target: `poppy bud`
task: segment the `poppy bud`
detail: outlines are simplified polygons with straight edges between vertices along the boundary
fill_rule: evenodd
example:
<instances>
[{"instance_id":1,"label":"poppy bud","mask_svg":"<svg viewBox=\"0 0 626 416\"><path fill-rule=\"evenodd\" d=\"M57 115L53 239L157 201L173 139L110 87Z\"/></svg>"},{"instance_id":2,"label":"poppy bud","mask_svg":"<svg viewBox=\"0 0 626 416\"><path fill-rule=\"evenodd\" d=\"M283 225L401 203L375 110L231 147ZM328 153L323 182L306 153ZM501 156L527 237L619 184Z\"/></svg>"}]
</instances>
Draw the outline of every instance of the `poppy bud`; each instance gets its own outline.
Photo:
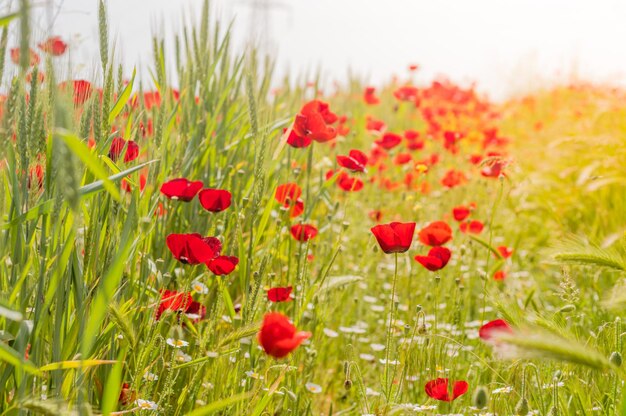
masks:
<instances>
[{"instance_id":1,"label":"poppy bud","mask_svg":"<svg viewBox=\"0 0 626 416\"><path fill-rule=\"evenodd\" d=\"M526 398L521 398L519 402L517 404L515 408L515 414L518 415L524 415L524 416L528 414L529 410L528 402Z\"/></svg>"},{"instance_id":2,"label":"poppy bud","mask_svg":"<svg viewBox=\"0 0 626 416\"><path fill-rule=\"evenodd\" d=\"M345 230L349 227L350 223L348 222L343 222L342 224L342 228Z\"/></svg>"},{"instance_id":3,"label":"poppy bud","mask_svg":"<svg viewBox=\"0 0 626 416\"><path fill-rule=\"evenodd\" d=\"M614 365L618 367L620 367L622 363L622 357L620 353L616 351L610 355L609 361Z\"/></svg>"},{"instance_id":4,"label":"poppy bud","mask_svg":"<svg viewBox=\"0 0 626 416\"><path fill-rule=\"evenodd\" d=\"M473 401L473 406L479 409L482 409L486 407L488 400L488 395L486 390L484 386L480 386L475 389L473 396L472 403Z\"/></svg>"},{"instance_id":5,"label":"poppy bud","mask_svg":"<svg viewBox=\"0 0 626 416\"><path fill-rule=\"evenodd\" d=\"M427 329L425 324L420 324L418 327L418 334L423 335L425 335L427 333Z\"/></svg>"},{"instance_id":6,"label":"poppy bud","mask_svg":"<svg viewBox=\"0 0 626 416\"><path fill-rule=\"evenodd\" d=\"M441 279L441 278L438 274L436 275L435 275L434 279L436 284L438 285L440 283Z\"/></svg>"},{"instance_id":7,"label":"poppy bud","mask_svg":"<svg viewBox=\"0 0 626 416\"><path fill-rule=\"evenodd\" d=\"M464 291L465 288L464 285L459 285L458 289L459 289L460 292Z\"/></svg>"},{"instance_id":8,"label":"poppy bud","mask_svg":"<svg viewBox=\"0 0 626 416\"><path fill-rule=\"evenodd\" d=\"M422 305L420 304L419 303L416 307L416 313L420 313L422 310Z\"/></svg>"},{"instance_id":9,"label":"poppy bud","mask_svg":"<svg viewBox=\"0 0 626 416\"><path fill-rule=\"evenodd\" d=\"M457 277L456 279L455 277L455 283L457 286L461 283L461 279Z\"/></svg>"},{"instance_id":10,"label":"poppy bud","mask_svg":"<svg viewBox=\"0 0 626 416\"><path fill-rule=\"evenodd\" d=\"M344 387L346 390L350 390L352 386L352 384L353 384L351 380L347 379L346 379L344 383Z\"/></svg>"}]
</instances>

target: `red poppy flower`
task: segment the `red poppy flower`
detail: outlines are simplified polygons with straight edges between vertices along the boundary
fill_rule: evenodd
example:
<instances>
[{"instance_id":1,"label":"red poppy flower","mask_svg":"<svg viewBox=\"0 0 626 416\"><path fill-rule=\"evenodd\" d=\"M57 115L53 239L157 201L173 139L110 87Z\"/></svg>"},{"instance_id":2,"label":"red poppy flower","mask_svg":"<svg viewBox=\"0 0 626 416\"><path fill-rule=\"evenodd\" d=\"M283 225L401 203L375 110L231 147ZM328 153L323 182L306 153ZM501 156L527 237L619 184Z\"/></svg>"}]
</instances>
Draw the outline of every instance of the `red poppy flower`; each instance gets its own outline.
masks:
<instances>
[{"instance_id":1,"label":"red poppy flower","mask_svg":"<svg viewBox=\"0 0 626 416\"><path fill-rule=\"evenodd\" d=\"M271 356L277 358L283 358L298 347L303 341L311 337L311 332L297 331L294 325L290 323L287 317L279 313L269 313L265 315L264 320L258 335L258 341L266 353Z\"/></svg>"},{"instance_id":2,"label":"red poppy flower","mask_svg":"<svg viewBox=\"0 0 626 416\"><path fill-rule=\"evenodd\" d=\"M38 189L42 189L44 182L44 168L41 164L37 164L37 165L29 169L29 175L27 183L27 187L31 190L31 183L35 183Z\"/></svg>"},{"instance_id":3,"label":"red poppy flower","mask_svg":"<svg viewBox=\"0 0 626 416\"><path fill-rule=\"evenodd\" d=\"M190 264L192 265L205 263L214 258L217 254L209 241L202 238L199 234L194 233L192 234L171 234L166 237L166 244L176 259L185 264Z\"/></svg>"},{"instance_id":4,"label":"red poppy flower","mask_svg":"<svg viewBox=\"0 0 626 416\"><path fill-rule=\"evenodd\" d=\"M364 92L364 100L366 104L371 105L375 105L380 103L380 99L376 96L374 87L366 87L365 91Z\"/></svg>"},{"instance_id":5,"label":"red poppy flower","mask_svg":"<svg viewBox=\"0 0 626 416\"><path fill-rule=\"evenodd\" d=\"M161 102L161 98L160 93L159 91L146 91L148 92L144 92L144 105L146 109L146 110L150 110L152 107L156 107L160 106Z\"/></svg>"},{"instance_id":6,"label":"red poppy flower","mask_svg":"<svg viewBox=\"0 0 626 416\"><path fill-rule=\"evenodd\" d=\"M112 140L108 155L111 160L116 161L120 158L125 148L124 158L124 162L127 163L134 160L138 157L139 153L139 147L136 142L131 140L127 141L120 137L117 137Z\"/></svg>"},{"instance_id":7,"label":"red poppy flower","mask_svg":"<svg viewBox=\"0 0 626 416\"><path fill-rule=\"evenodd\" d=\"M350 151L348 156L340 155L336 156L337 163L341 166L354 172L365 172L365 167L367 163L368 159L366 155L362 152L354 149Z\"/></svg>"},{"instance_id":8,"label":"red poppy flower","mask_svg":"<svg viewBox=\"0 0 626 416\"><path fill-rule=\"evenodd\" d=\"M480 327L479 331L479 335L482 340L488 341L492 339L494 335L497 335L497 333L513 333L511 326L505 321L501 319L497 319L487 323Z\"/></svg>"},{"instance_id":9,"label":"red poppy flower","mask_svg":"<svg viewBox=\"0 0 626 416\"><path fill-rule=\"evenodd\" d=\"M449 225L442 221L436 221L423 228L419 233L419 239L423 244L434 247L437 246L441 246L451 240L452 236L452 231Z\"/></svg>"},{"instance_id":10,"label":"red poppy flower","mask_svg":"<svg viewBox=\"0 0 626 416\"><path fill-rule=\"evenodd\" d=\"M398 153L394 159L394 164L399 165L403 165L408 163L412 160L412 156L410 154L406 153Z\"/></svg>"},{"instance_id":11,"label":"red poppy flower","mask_svg":"<svg viewBox=\"0 0 626 416\"><path fill-rule=\"evenodd\" d=\"M363 181L359 179L354 177L350 177L346 172L340 172L337 179L337 183L340 188L345 191L352 192L360 191L363 187Z\"/></svg>"},{"instance_id":12,"label":"red poppy flower","mask_svg":"<svg viewBox=\"0 0 626 416\"><path fill-rule=\"evenodd\" d=\"M231 256L222 256L220 255L208 261L206 264L210 271L217 275L227 275L231 273L235 268L238 264L239 260L237 257Z\"/></svg>"},{"instance_id":13,"label":"red poppy flower","mask_svg":"<svg viewBox=\"0 0 626 416\"><path fill-rule=\"evenodd\" d=\"M72 88L73 100L75 105L80 105L86 102L90 97L93 91L91 83L85 80L71 80ZM65 90L69 82L64 82L59 85L60 90Z\"/></svg>"},{"instance_id":14,"label":"red poppy flower","mask_svg":"<svg viewBox=\"0 0 626 416\"><path fill-rule=\"evenodd\" d=\"M270 288L267 293L267 297L269 301L274 302L286 302L291 300L292 286L286 287L280 287Z\"/></svg>"},{"instance_id":15,"label":"red poppy flower","mask_svg":"<svg viewBox=\"0 0 626 416\"><path fill-rule=\"evenodd\" d=\"M329 125L333 123L337 120L337 116L329 110L328 104L318 100L312 100L303 106L296 118L293 127L293 129L298 136L308 138L320 142L326 142L335 138L337 134L336 129Z\"/></svg>"},{"instance_id":16,"label":"red poppy flower","mask_svg":"<svg viewBox=\"0 0 626 416\"><path fill-rule=\"evenodd\" d=\"M451 256L450 250L445 247L432 247L429 251L427 256L416 256L415 259L417 261L424 267L430 271L437 271L445 267L449 261Z\"/></svg>"},{"instance_id":17,"label":"red poppy flower","mask_svg":"<svg viewBox=\"0 0 626 416\"><path fill-rule=\"evenodd\" d=\"M498 178L501 176L506 176L504 169L508 164L503 160L494 160L486 164L481 171L481 175L484 177L493 178Z\"/></svg>"},{"instance_id":18,"label":"red poppy flower","mask_svg":"<svg viewBox=\"0 0 626 416\"><path fill-rule=\"evenodd\" d=\"M497 281L502 281L506 279L506 272L503 270L499 270L495 272L493 276L493 279Z\"/></svg>"},{"instance_id":19,"label":"red poppy flower","mask_svg":"<svg viewBox=\"0 0 626 416\"><path fill-rule=\"evenodd\" d=\"M469 156L469 160L471 164L478 165L483 160L483 156L479 154L473 154Z\"/></svg>"},{"instance_id":20,"label":"red poppy flower","mask_svg":"<svg viewBox=\"0 0 626 416\"><path fill-rule=\"evenodd\" d=\"M380 222L382 219L383 215L382 211L378 210L373 210L368 213L370 219L371 219L376 222Z\"/></svg>"},{"instance_id":21,"label":"red poppy flower","mask_svg":"<svg viewBox=\"0 0 626 416\"><path fill-rule=\"evenodd\" d=\"M456 206L458 207L454 207L452 212L453 212L454 219L457 221L462 221L464 220L470 215L471 211L469 207L465 206Z\"/></svg>"},{"instance_id":22,"label":"red poppy flower","mask_svg":"<svg viewBox=\"0 0 626 416\"><path fill-rule=\"evenodd\" d=\"M404 137L409 141L411 141L417 139L420 135L419 131L413 130L406 130L404 133Z\"/></svg>"},{"instance_id":23,"label":"red poppy flower","mask_svg":"<svg viewBox=\"0 0 626 416\"><path fill-rule=\"evenodd\" d=\"M315 226L308 224L296 224L291 227L291 233L294 239L301 242L306 242L313 238L318 234L318 230Z\"/></svg>"},{"instance_id":24,"label":"red poppy flower","mask_svg":"<svg viewBox=\"0 0 626 416\"><path fill-rule=\"evenodd\" d=\"M162 184L160 192L170 199L179 200L185 202L190 202L203 187L202 181L190 181L185 178L176 178Z\"/></svg>"},{"instance_id":25,"label":"red poppy flower","mask_svg":"<svg viewBox=\"0 0 626 416\"><path fill-rule=\"evenodd\" d=\"M300 136L296 133L294 129L291 129L290 133L287 139L287 143L292 147L297 148L306 148L312 143L313 139L309 137L304 136L304 137ZM285 128L283 132L288 131Z\"/></svg>"},{"instance_id":26,"label":"red poppy flower","mask_svg":"<svg viewBox=\"0 0 626 416\"><path fill-rule=\"evenodd\" d=\"M513 249L506 246L499 246L498 245L497 250L502 257L504 258L508 258L512 256L514 250Z\"/></svg>"},{"instance_id":27,"label":"red poppy flower","mask_svg":"<svg viewBox=\"0 0 626 416\"><path fill-rule=\"evenodd\" d=\"M295 183L288 183L280 185L276 188L275 197L276 201L277 201L285 206L287 206L291 203L301 197L302 191L300 186Z\"/></svg>"},{"instance_id":28,"label":"red poppy flower","mask_svg":"<svg viewBox=\"0 0 626 416\"><path fill-rule=\"evenodd\" d=\"M461 232L466 233L476 234L480 234L483 230L484 226L482 222L477 220L473 220L470 222L463 222L459 225Z\"/></svg>"},{"instance_id":29,"label":"red poppy flower","mask_svg":"<svg viewBox=\"0 0 626 416\"><path fill-rule=\"evenodd\" d=\"M375 141L376 144L381 147L388 150L393 148L402 142L402 138L400 135L393 133L385 133L382 137L381 139Z\"/></svg>"},{"instance_id":30,"label":"red poppy flower","mask_svg":"<svg viewBox=\"0 0 626 416\"><path fill-rule=\"evenodd\" d=\"M451 188L461 185L467 182L468 180L466 176L463 172L453 169L451 169L446 172L444 176L441 180L441 183L444 187Z\"/></svg>"},{"instance_id":31,"label":"red poppy flower","mask_svg":"<svg viewBox=\"0 0 626 416\"><path fill-rule=\"evenodd\" d=\"M34 66L39 64L41 60L39 56L34 50L30 49L29 50L29 66ZM20 61L20 48L14 48L10 49L10 55L11 59L14 64L19 65Z\"/></svg>"},{"instance_id":32,"label":"red poppy flower","mask_svg":"<svg viewBox=\"0 0 626 416\"><path fill-rule=\"evenodd\" d=\"M161 298L158 309L156 315L156 319L159 320L163 312L167 310L176 311L186 311L193 301L193 299L190 293L179 292L175 291L167 290L160 290Z\"/></svg>"},{"instance_id":33,"label":"red poppy flower","mask_svg":"<svg viewBox=\"0 0 626 416\"><path fill-rule=\"evenodd\" d=\"M66 50L68 45L58 36L49 37L45 42L43 42L38 44L38 47L43 51L53 56L59 56L64 54Z\"/></svg>"},{"instance_id":34,"label":"red poppy flower","mask_svg":"<svg viewBox=\"0 0 626 416\"><path fill-rule=\"evenodd\" d=\"M137 394L136 391L131 389L129 383L123 383L122 386L118 400L119 403L124 406L128 405L135 402L137 398Z\"/></svg>"},{"instance_id":35,"label":"red poppy flower","mask_svg":"<svg viewBox=\"0 0 626 416\"><path fill-rule=\"evenodd\" d=\"M393 94L395 98L401 101L415 101L418 97L418 90L415 86L402 86L395 90Z\"/></svg>"},{"instance_id":36,"label":"red poppy flower","mask_svg":"<svg viewBox=\"0 0 626 416\"><path fill-rule=\"evenodd\" d=\"M375 119L370 116L367 116L366 123L366 129L372 131L382 131L386 128L386 124L381 120L379 120Z\"/></svg>"},{"instance_id":37,"label":"red poppy flower","mask_svg":"<svg viewBox=\"0 0 626 416\"><path fill-rule=\"evenodd\" d=\"M420 139L415 139L413 140L408 140L406 146L408 150L413 150L411 151L419 150L423 149L425 145L424 141Z\"/></svg>"},{"instance_id":38,"label":"red poppy flower","mask_svg":"<svg viewBox=\"0 0 626 416\"><path fill-rule=\"evenodd\" d=\"M469 386L466 381L455 381L452 388L452 395L450 395L449 388L449 382L448 378L437 378L426 383L425 387L425 391L428 396L436 400L450 402L454 400L467 392Z\"/></svg>"},{"instance_id":39,"label":"red poppy flower","mask_svg":"<svg viewBox=\"0 0 626 416\"><path fill-rule=\"evenodd\" d=\"M290 217L294 218L300 215L304 212L304 202L299 198L302 193L301 189L296 183L287 183L278 186L275 193L275 199L286 208L290 208Z\"/></svg>"},{"instance_id":40,"label":"red poppy flower","mask_svg":"<svg viewBox=\"0 0 626 416\"><path fill-rule=\"evenodd\" d=\"M412 222L407 223L393 222L388 224L383 224L377 225L371 228L371 231L376 238L378 243L383 251L388 254L405 252L410 248L412 241L416 224Z\"/></svg>"},{"instance_id":41,"label":"red poppy flower","mask_svg":"<svg viewBox=\"0 0 626 416\"><path fill-rule=\"evenodd\" d=\"M201 204L206 210L214 213L223 211L227 209L231 204L231 199L232 197L230 192L226 190L216 189L203 189L199 194L199 199Z\"/></svg>"}]
</instances>

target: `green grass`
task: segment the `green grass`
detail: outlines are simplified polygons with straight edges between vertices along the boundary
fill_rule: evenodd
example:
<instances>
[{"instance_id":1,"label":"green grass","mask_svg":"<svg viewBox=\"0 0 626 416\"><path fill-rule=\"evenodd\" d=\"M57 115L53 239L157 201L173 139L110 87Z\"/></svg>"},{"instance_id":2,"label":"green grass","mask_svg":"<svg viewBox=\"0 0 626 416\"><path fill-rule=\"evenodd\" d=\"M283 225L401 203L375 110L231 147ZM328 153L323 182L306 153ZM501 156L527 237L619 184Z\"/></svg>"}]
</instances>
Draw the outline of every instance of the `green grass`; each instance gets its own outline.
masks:
<instances>
[{"instance_id":1,"label":"green grass","mask_svg":"<svg viewBox=\"0 0 626 416\"><path fill-rule=\"evenodd\" d=\"M0 414L110 414L137 411L135 401L118 402L123 382L138 398L155 402L159 409L141 412L166 415L473 414L516 414L525 408L540 414L623 414L622 383L625 378L615 353L622 353L621 328L625 194L624 93L607 87L581 85L531 93L525 98L495 104L471 94L467 104L441 94L422 99L421 108L395 99L393 82L377 89L382 103L370 108L362 101L363 84L356 80L325 97L334 112L346 116L350 132L331 144L317 143L303 150L285 145L281 129L290 127L301 106L317 94L319 82L272 84L273 61L252 50L235 52L228 28L211 18L206 4L198 27L189 27L174 39L175 50L165 50L163 39L154 38L150 81L134 79L126 87L109 50L105 4L100 2L100 26L102 98L95 91L85 103L75 108L70 92L56 87L63 62L48 58L40 65L47 81L26 81L28 62L18 68L3 62L3 73L15 72L2 112L0 146ZM396 167L389 158L382 173L370 166L361 192L344 192L324 175L336 167L335 156L353 149L369 151L376 137L365 129L367 114L386 122L391 132L428 129L422 108L459 110L440 117L442 128L468 132L457 153L447 152L439 139L426 139L426 148L413 152L414 163ZM412 257L429 251L415 239L409 253L398 254L395 317L386 349L395 256L383 254L370 231L372 210L382 210L382 222L415 221L420 227L443 218L453 226L452 261L438 273L427 272ZM216 277L203 266L184 265L174 259L165 244L167 234L193 232L222 238L225 254L239 256L239 265L230 276ZM276 360L259 349L256 337L265 312L284 312L300 329L312 332L312 338L284 360ZM158 191L163 181L182 176L232 192L233 205L222 213L207 213L198 202L169 201ZM502 179L483 178L467 156L483 152L480 142L487 127L497 127L510 141L505 151L513 161ZM187 291L199 279L209 290L193 297L207 307L207 318L196 323L168 312L155 321L160 289ZM469 392L450 403L439 403L425 395L424 384L437 376L469 382ZM295 220L273 199L276 185L294 181L302 187L305 213ZM493 348L477 338L480 324L501 317L520 330ZM477 202L470 217L486 224L478 238L462 233L451 216L453 206ZM108 150L115 135L138 142L141 157L129 163L109 159ZM297 243L288 228L299 221L316 224L320 235L304 244ZM21 25L23 53L29 46L28 10L1 18L0 25ZM275 305L266 300L266 288L293 285L294 301ZM468 183L446 190L439 181L451 167L468 174ZM473 392L482 386L488 395L486 409L474 410ZM159 90L162 104L148 108L141 92ZM415 168L434 152L442 159L422 174ZM510 260L493 255L500 244L515 248ZM184 339L190 344L179 350L167 345L167 338ZM42 187L29 172L39 164L43 171ZM133 89L140 92L138 106L128 103ZM504 282L491 278L497 270L507 270ZM415 176L412 188L402 184L408 172ZM174 79L178 81L179 99L173 97ZM465 91L449 84L443 91ZM151 121L153 134L142 135ZM380 186L383 179L400 186ZM421 92L438 90L420 84ZM386 356L398 364L383 365ZM132 191L121 190L125 179Z\"/></svg>"}]
</instances>

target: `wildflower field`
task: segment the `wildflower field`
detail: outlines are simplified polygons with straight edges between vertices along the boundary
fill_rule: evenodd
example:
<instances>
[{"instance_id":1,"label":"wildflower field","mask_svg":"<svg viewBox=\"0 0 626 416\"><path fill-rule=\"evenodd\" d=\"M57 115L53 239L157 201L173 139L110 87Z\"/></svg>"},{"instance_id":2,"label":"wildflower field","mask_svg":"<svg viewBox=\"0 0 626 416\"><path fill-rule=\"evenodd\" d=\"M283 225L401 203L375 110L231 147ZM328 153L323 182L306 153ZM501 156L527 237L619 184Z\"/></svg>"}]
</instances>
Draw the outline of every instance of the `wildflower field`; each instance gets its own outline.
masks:
<instances>
[{"instance_id":1,"label":"wildflower field","mask_svg":"<svg viewBox=\"0 0 626 416\"><path fill-rule=\"evenodd\" d=\"M233 47L228 27L210 16L208 1L196 26L188 26L174 39L154 38L148 76L125 74L110 45L105 2L100 5L100 66L93 69L94 79L72 79L69 45L60 37L30 33L28 2L23 0L15 13L0 18L0 72L8 81L0 107L0 415L386 415L437 414L490 415L626 415L620 316L626 305L623 277L626 266L626 90L577 82L494 103L473 88L442 79L418 84L412 64L384 85L370 86L356 78L344 85L328 86L315 77L275 81L272 57Z\"/></svg>"}]
</instances>

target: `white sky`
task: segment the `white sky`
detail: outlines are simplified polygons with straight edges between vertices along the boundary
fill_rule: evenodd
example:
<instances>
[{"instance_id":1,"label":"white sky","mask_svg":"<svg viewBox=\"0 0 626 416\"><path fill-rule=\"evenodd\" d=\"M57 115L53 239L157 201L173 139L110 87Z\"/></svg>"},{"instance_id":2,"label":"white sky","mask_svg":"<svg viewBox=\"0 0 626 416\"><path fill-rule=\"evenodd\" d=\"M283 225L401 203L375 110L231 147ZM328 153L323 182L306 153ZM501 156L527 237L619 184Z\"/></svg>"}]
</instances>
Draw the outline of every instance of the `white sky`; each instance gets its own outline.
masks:
<instances>
[{"instance_id":1,"label":"white sky","mask_svg":"<svg viewBox=\"0 0 626 416\"><path fill-rule=\"evenodd\" d=\"M421 64L421 79L429 79L438 74L447 75L454 80L467 83L477 81L479 88L497 98L524 90L556 77L566 80L572 75L591 80L626 85L626 1L614 0L286 0L266 0L276 5L267 16L271 49L277 53L279 73L301 73L319 67L328 78L346 79L349 68L375 85L395 74L404 75L409 63ZM110 29L127 68L140 64L144 72L151 63L151 36L155 28L166 36L181 27L181 15L198 15L203 0L109 0ZM54 0L54 10L58 10L53 33L72 38L73 62L81 63L77 75L98 63L97 37L97 0ZM213 0L217 13L227 21L235 17L235 37L241 42L248 38L253 8L248 4L265 0ZM39 11L38 28L46 29L45 6ZM263 30L263 19L256 19L256 30Z\"/></svg>"}]
</instances>

